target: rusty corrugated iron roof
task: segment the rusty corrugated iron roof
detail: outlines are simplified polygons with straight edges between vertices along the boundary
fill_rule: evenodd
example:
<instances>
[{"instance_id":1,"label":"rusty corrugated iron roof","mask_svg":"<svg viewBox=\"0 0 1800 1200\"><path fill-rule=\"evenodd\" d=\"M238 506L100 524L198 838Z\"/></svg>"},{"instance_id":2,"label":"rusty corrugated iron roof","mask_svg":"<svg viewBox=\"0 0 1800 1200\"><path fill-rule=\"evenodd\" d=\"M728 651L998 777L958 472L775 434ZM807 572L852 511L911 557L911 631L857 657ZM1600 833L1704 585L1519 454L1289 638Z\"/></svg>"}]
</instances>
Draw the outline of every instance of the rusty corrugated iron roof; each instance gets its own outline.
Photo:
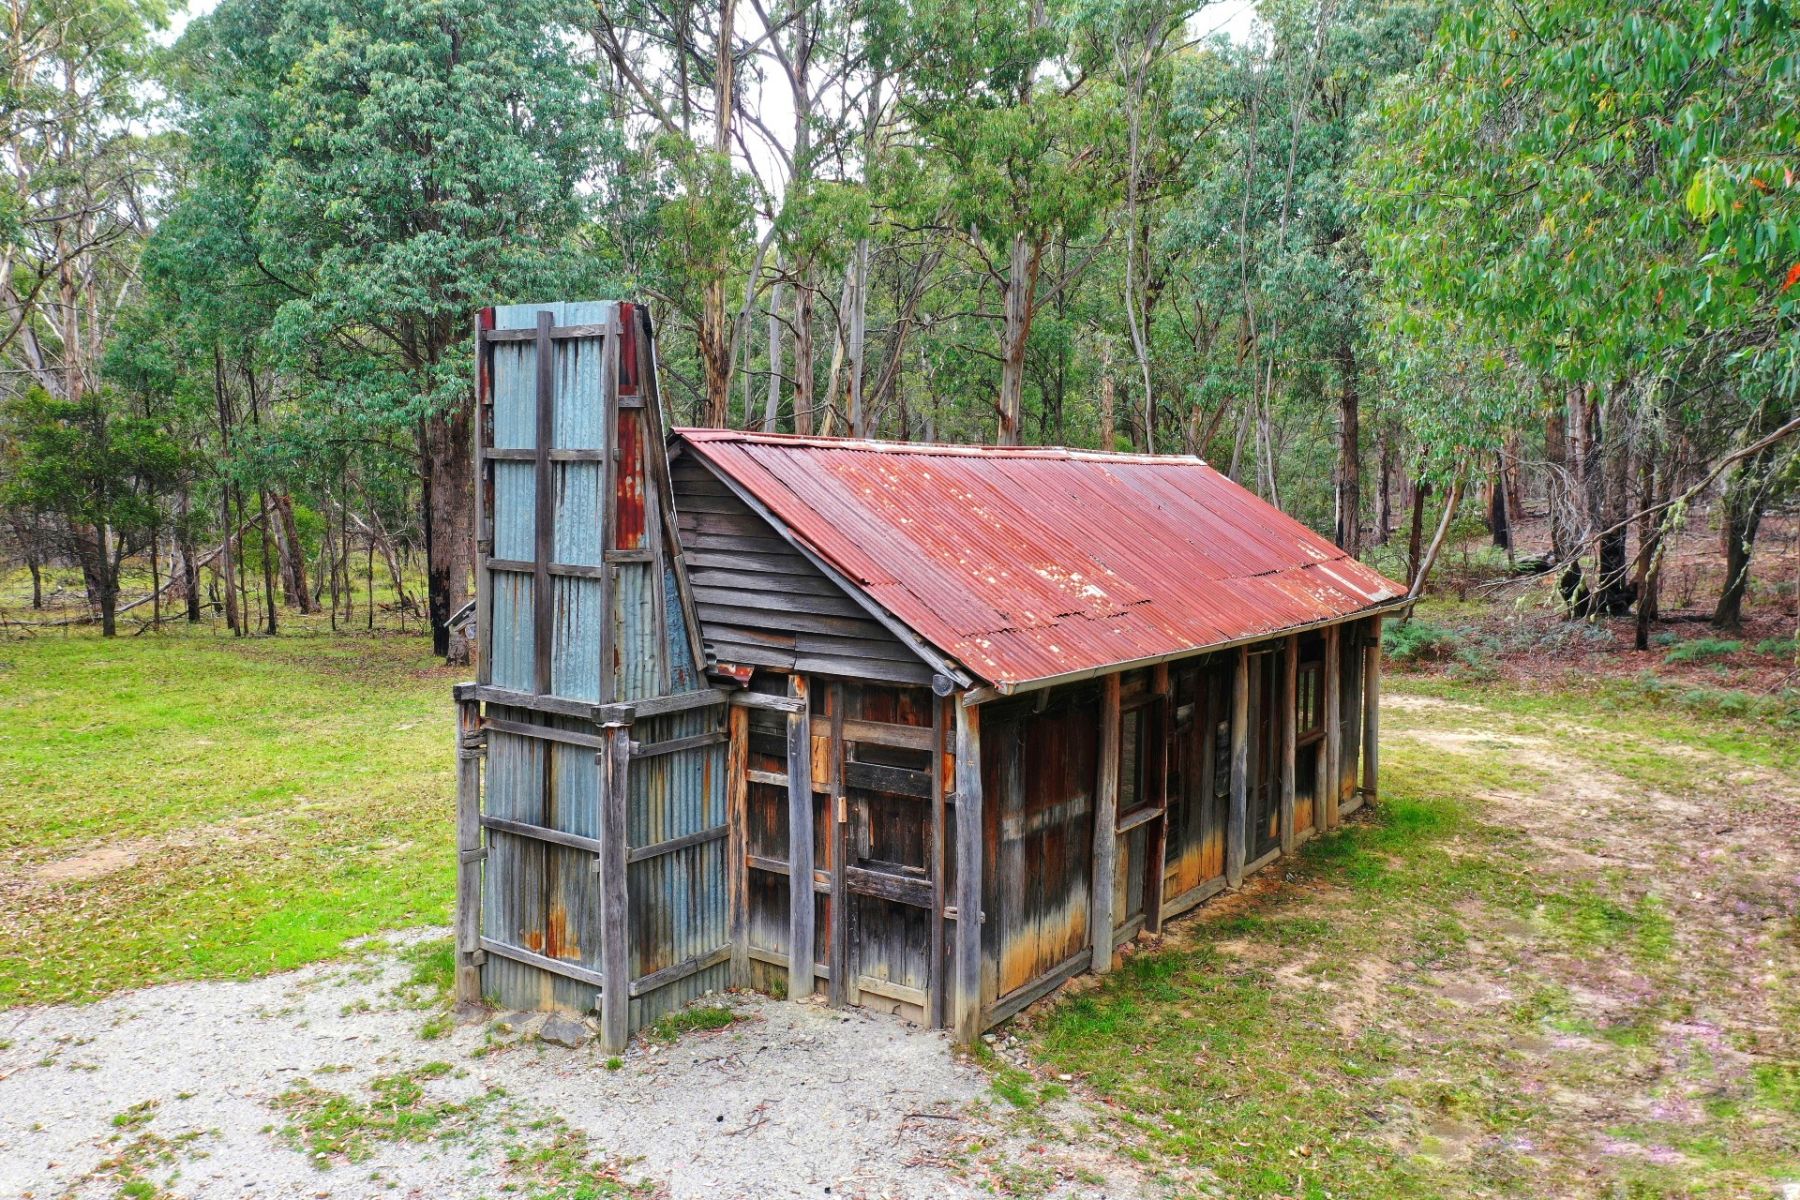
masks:
<instances>
[{"instance_id":1,"label":"rusty corrugated iron roof","mask_svg":"<svg viewBox=\"0 0 1800 1200\"><path fill-rule=\"evenodd\" d=\"M1053 679L1168 658L1392 606L1405 590L1196 458L1102 453L1068 449L934 445L683 428L677 432L701 458L772 513L798 541L843 574L902 624L1002 692Z\"/></svg>"}]
</instances>

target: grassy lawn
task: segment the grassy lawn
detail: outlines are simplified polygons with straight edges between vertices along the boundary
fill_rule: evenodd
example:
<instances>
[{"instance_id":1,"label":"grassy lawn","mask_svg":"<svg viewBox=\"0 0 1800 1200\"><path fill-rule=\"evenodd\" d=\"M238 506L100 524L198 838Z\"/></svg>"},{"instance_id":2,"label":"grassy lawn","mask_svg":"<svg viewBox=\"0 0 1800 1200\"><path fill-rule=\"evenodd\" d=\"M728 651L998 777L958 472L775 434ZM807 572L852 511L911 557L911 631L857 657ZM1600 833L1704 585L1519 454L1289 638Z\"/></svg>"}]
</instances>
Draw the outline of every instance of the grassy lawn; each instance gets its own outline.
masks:
<instances>
[{"instance_id":1,"label":"grassy lawn","mask_svg":"<svg viewBox=\"0 0 1800 1200\"><path fill-rule=\"evenodd\" d=\"M0 643L0 709L11 735L0 742L0 901L0 1005L83 999L166 980L249 976L326 957L360 934L447 919L453 872L450 819L453 775L449 689L458 673L436 666L422 637L299 631L276 639L236 639L177 627L160 635L103 640L90 634L46 635Z\"/></svg>"},{"instance_id":2,"label":"grassy lawn","mask_svg":"<svg viewBox=\"0 0 1800 1200\"><path fill-rule=\"evenodd\" d=\"M1800 871L1800 781L1793 777L1794 747L1777 731L1721 721L1703 728L1625 696L1489 692L1397 679L1384 728L1384 803L1337 836L1310 844L1294 865L1180 923L1113 974L1031 1018L1022 1033L1026 1066L1001 1069L995 1091L1047 1139L1087 1140L1095 1130L1051 1117L1066 1086L1099 1103L1102 1137L1184 1195L1347 1197L1532 1196L1665 1197L1775 1195L1779 1180L1800 1180L1800 926L1792 890Z\"/></svg>"}]
</instances>

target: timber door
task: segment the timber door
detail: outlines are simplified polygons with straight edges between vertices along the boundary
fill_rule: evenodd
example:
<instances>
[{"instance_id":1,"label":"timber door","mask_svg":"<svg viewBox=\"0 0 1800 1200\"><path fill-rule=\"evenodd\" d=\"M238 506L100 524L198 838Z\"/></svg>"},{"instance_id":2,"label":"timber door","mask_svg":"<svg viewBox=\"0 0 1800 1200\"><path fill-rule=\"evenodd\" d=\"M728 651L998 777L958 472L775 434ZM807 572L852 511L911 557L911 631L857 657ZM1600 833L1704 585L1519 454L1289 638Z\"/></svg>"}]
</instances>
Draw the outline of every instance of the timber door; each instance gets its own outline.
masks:
<instances>
[{"instance_id":1,"label":"timber door","mask_svg":"<svg viewBox=\"0 0 1800 1200\"><path fill-rule=\"evenodd\" d=\"M1182 911L1224 886L1225 840L1230 794L1231 712L1232 666L1227 662L1212 661L1172 670L1173 704L1169 792L1169 823L1164 881L1165 916Z\"/></svg>"},{"instance_id":2,"label":"timber door","mask_svg":"<svg viewBox=\"0 0 1800 1200\"><path fill-rule=\"evenodd\" d=\"M928 1025L941 1021L942 929L944 838L944 706L925 688L816 681L813 735L816 776L828 799L821 814L827 823L825 866L831 882L826 910L829 995L833 1003L880 1008Z\"/></svg>"},{"instance_id":3,"label":"timber door","mask_svg":"<svg viewBox=\"0 0 1800 1200\"><path fill-rule=\"evenodd\" d=\"M1097 773L1099 707L1093 687L1061 690L1038 712L1034 701L996 705L983 716L983 777L985 840L989 866L985 900L983 1005L1005 1013L1041 993L1041 982L1066 975L1072 964L1084 962L1090 939L1092 849L1094 842L1094 798Z\"/></svg>"},{"instance_id":4,"label":"timber door","mask_svg":"<svg viewBox=\"0 0 1800 1200\"><path fill-rule=\"evenodd\" d=\"M1281 701L1284 665L1280 649L1250 654L1250 716L1245 843L1245 862L1253 863L1278 849L1281 841L1280 814L1282 723L1284 716Z\"/></svg>"}]
</instances>

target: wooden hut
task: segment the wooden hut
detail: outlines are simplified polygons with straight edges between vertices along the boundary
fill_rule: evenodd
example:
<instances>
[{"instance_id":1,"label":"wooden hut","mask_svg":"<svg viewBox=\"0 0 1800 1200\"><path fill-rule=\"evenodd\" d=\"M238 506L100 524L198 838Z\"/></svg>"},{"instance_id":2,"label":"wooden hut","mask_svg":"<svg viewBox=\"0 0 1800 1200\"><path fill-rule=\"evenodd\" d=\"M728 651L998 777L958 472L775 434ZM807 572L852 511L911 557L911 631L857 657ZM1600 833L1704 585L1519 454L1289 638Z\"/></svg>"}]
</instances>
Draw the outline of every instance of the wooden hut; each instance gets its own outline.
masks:
<instances>
[{"instance_id":1,"label":"wooden hut","mask_svg":"<svg viewBox=\"0 0 1800 1200\"><path fill-rule=\"evenodd\" d=\"M660 427L648 319L641 307L602 305L488 309L481 338L480 680L461 687L459 992L509 1005L599 1010L607 1043L708 988L739 985L892 1011L971 1039L1083 970L1111 970L1120 948L1330 827L1376 792L1379 624L1404 591L1192 457L893 443Z\"/></svg>"}]
</instances>

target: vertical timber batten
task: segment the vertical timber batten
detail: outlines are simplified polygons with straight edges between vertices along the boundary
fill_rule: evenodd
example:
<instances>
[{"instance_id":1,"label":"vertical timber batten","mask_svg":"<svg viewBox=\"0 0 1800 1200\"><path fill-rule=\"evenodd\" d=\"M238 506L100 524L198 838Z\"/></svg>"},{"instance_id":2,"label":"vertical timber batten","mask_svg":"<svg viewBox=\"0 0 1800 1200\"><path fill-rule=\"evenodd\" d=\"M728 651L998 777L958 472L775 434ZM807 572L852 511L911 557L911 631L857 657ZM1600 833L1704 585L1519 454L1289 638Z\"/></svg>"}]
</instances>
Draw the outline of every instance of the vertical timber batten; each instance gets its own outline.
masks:
<instances>
[{"instance_id":1,"label":"vertical timber batten","mask_svg":"<svg viewBox=\"0 0 1800 1200\"><path fill-rule=\"evenodd\" d=\"M475 479L476 579L476 680L482 684L492 684L493 597L490 571L481 568L494 552L494 465L487 455L494 442L493 346L484 335L495 327L495 312L491 306L478 311L475 323L475 346L476 410L473 424Z\"/></svg>"},{"instance_id":2,"label":"vertical timber batten","mask_svg":"<svg viewBox=\"0 0 1800 1200\"><path fill-rule=\"evenodd\" d=\"M728 840L728 932L731 948L731 981L733 987L746 988L750 982L748 918L749 901L748 854L748 799L749 709L733 703L728 709L728 750L726 770Z\"/></svg>"},{"instance_id":3,"label":"vertical timber batten","mask_svg":"<svg viewBox=\"0 0 1800 1200\"><path fill-rule=\"evenodd\" d=\"M949 722L947 708L954 700L934 697L930 768L931 776L931 837L930 866L932 882L930 921L928 1025L933 1028L942 1028L946 1023L947 998L945 948L945 919L943 910L947 902L945 891L946 794L945 777L948 755L947 742Z\"/></svg>"},{"instance_id":4,"label":"vertical timber batten","mask_svg":"<svg viewBox=\"0 0 1800 1200\"><path fill-rule=\"evenodd\" d=\"M1234 889L1241 887L1244 875L1247 836L1249 689L1249 646L1242 646L1235 652L1230 735L1230 788L1225 850L1227 886Z\"/></svg>"},{"instance_id":5,"label":"vertical timber batten","mask_svg":"<svg viewBox=\"0 0 1800 1200\"><path fill-rule=\"evenodd\" d=\"M1381 647L1381 617L1370 618L1367 639L1364 652L1364 706L1363 769L1362 790L1365 803L1374 803L1378 800L1379 774L1379 726Z\"/></svg>"},{"instance_id":6,"label":"vertical timber batten","mask_svg":"<svg viewBox=\"0 0 1800 1200\"><path fill-rule=\"evenodd\" d=\"M1099 974L1110 972L1114 956L1113 935L1116 923L1113 909L1118 839L1116 831L1121 727L1121 676L1116 672L1102 678L1097 776L1095 789L1090 912L1091 968Z\"/></svg>"},{"instance_id":7,"label":"vertical timber batten","mask_svg":"<svg viewBox=\"0 0 1800 1200\"><path fill-rule=\"evenodd\" d=\"M602 849L596 864L599 874L603 984L600 998L602 1046L611 1053L623 1050L629 1038L630 974L631 970L628 887L627 883L629 771L631 725L612 721L604 726L607 747L597 756L600 776L600 838Z\"/></svg>"},{"instance_id":8,"label":"vertical timber batten","mask_svg":"<svg viewBox=\"0 0 1800 1200\"><path fill-rule=\"evenodd\" d=\"M829 848L829 875L828 930L826 947L828 1001L834 1008L857 1002L857 993L850 978L849 959L849 902L845 870L847 850L847 808L842 775L845 690L841 683L833 682L828 686L829 720L828 758L826 763L827 807L825 815L826 843Z\"/></svg>"},{"instance_id":9,"label":"vertical timber batten","mask_svg":"<svg viewBox=\"0 0 1800 1200\"><path fill-rule=\"evenodd\" d=\"M954 950L955 997L953 1027L956 1042L972 1045L981 1033L982 919L983 849L982 782L980 709L958 702L956 706L956 891L957 913Z\"/></svg>"},{"instance_id":10,"label":"vertical timber batten","mask_svg":"<svg viewBox=\"0 0 1800 1200\"><path fill-rule=\"evenodd\" d=\"M481 1001L480 956L482 867L486 854L482 844L481 819L481 768L485 750L479 702L465 697L464 689L458 689L456 826L458 859L455 919L456 962L454 996L458 1005L478 1005Z\"/></svg>"},{"instance_id":11,"label":"vertical timber batten","mask_svg":"<svg viewBox=\"0 0 1800 1200\"><path fill-rule=\"evenodd\" d=\"M1341 824L1340 791L1342 744L1341 705L1342 680L1341 663L1342 625L1332 625L1325 629L1325 655L1323 668L1326 774L1321 786L1324 808L1322 829L1336 829Z\"/></svg>"},{"instance_id":12,"label":"vertical timber batten","mask_svg":"<svg viewBox=\"0 0 1800 1200\"><path fill-rule=\"evenodd\" d=\"M1281 851L1283 855L1292 854L1296 845L1295 805L1297 734L1297 694L1299 637L1291 634L1284 642L1283 659L1283 681L1279 717L1281 729L1280 823Z\"/></svg>"},{"instance_id":13,"label":"vertical timber batten","mask_svg":"<svg viewBox=\"0 0 1800 1200\"><path fill-rule=\"evenodd\" d=\"M813 994L815 975L813 949L815 941L814 856L814 826L812 788L809 682L805 675L789 676L789 697L801 702L799 710L787 713L789 876L790 907L788 992L790 1000L803 1001Z\"/></svg>"},{"instance_id":14,"label":"vertical timber batten","mask_svg":"<svg viewBox=\"0 0 1800 1200\"><path fill-rule=\"evenodd\" d=\"M1157 806L1158 814L1146 828L1143 906L1145 931L1152 935L1160 934L1162 927L1168 829L1168 801L1169 757L1172 751L1173 702L1170 667L1165 663L1152 668L1152 691L1159 698L1153 709L1157 715L1158 729L1154 732L1159 760L1154 765L1155 795L1149 799Z\"/></svg>"},{"instance_id":15,"label":"vertical timber batten","mask_svg":"<svg viewBox=\"0 0 1800 1200\"><path fill-rule=\"evenodd\" d=\"M535 347L536 391L534 483L535 508L533 570L534 689L540 696L552 693L554 598L550 567L555 545L555 492L551 459L552 444L555 436L555 351L551 336L556 316L551 310L537 312Z\"/></svg>"}]
</instances>

